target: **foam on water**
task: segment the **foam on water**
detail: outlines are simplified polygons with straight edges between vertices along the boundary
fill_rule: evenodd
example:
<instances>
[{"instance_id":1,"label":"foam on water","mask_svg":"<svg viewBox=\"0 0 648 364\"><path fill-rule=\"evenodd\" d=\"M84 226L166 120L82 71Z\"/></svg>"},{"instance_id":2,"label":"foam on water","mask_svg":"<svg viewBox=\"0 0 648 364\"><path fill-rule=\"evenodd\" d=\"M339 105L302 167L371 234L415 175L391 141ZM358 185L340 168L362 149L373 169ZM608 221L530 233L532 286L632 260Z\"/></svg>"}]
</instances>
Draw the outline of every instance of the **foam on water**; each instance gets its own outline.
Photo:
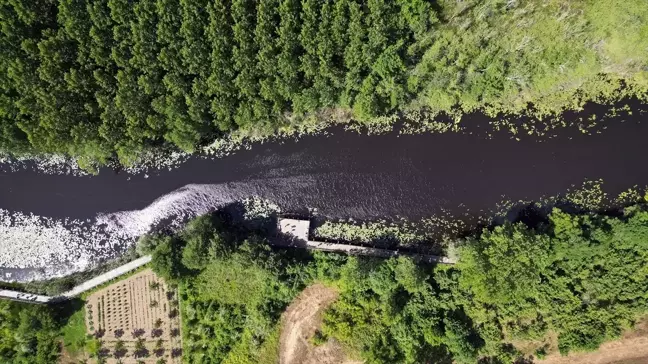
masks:
<instances>
[{"instance_id":1,"label":"foam on water","mask_svg":"<svg viewBox=\"0 0 648 364\"><path fill-rule=\"evenodd\" d=\"M159 198L144 209L97 215L94 219L82 220L65 219L60 220L8 211L0 209L0 256L0 272L6 273L1 279L30 280L56 277L89 269L101 262L115 257L137 241L138 237L149 232L161 224L168 228L175 229L181 228L187 219L207 213L233 201L243 201L250 214L262 214L271 209L277 210L278 206L256 199L248 199L232 184L218 185L203 185L193 184L181 188ZM7 272L19 269L30 271L20 277L9 277Z\"/></svg>"},{"instance_id":2,"label":"foam on water","mask_svg":"<svg viewBox=\"0 0 648 364\"><path fill-rule=\"evenodd\" d=\"M106 225L106 230L123 239L132 239L148 232L154 227L163 222L169 227L176 228L186 219L204 214L226 204L237 200L241 196L225 185L208 185L192 184L181 188L159 198L144 209L99 215L96 220L98 224Z\"/></svg>"}]
</instances>

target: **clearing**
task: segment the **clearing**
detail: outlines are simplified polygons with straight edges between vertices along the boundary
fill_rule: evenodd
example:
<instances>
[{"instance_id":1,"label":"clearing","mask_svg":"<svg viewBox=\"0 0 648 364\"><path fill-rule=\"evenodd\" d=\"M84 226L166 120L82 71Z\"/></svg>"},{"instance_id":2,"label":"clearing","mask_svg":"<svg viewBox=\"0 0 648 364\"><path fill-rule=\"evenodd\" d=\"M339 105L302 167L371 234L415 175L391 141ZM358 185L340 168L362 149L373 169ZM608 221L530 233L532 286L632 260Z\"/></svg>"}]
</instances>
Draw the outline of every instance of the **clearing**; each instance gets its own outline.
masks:
<instances>
[{"instance_id":1,"label":"clearing","mask_svg":"<svg viewBox=\"0 0 648 364\"><path fill-rule=\"evenodd\" d=\"M165 359L167 363L180 363L182 350L180 330L180 318L177 291L169 287L149 268L124 280L115 283L94 293L88 297L85 308L87 333L97 338L101 344L97 351L107 358L107 363L117 363L119 359L123 364L141 362L154 363L161 359Z\"/></svg>"},{"instance_id":2,"label":"clearing","mask_svg":"<svg viewBox=\"0 0 648 364\"><path fill-rule=\"evenodd\" d=\"M548 356L543 360L536 360L535 363L540 364L631 364L648 363L648 319L644 319L637 324L633 330L626 333L618 340L612 341L602 344L598 350L594 352L584 353L571 353L567 356L560 356L560 354L553 354Z\"/></svg>"},{"instance_id":3,"label":"clearing","mask_svg":"<svg viewBox=\"0 0 648 364\"><path fill-rule=\"evenodd\" d=\"M361 364L362 362L348 360L346 355L340 344L333 340L328 341L322 345L314 346L311 341L322 321L322 314L329 305L337 299L338 291L320 284L315 284L305 289L288 308L282 317L282 330L280 340L280 364Z\"/></svg>"}]
</instances>

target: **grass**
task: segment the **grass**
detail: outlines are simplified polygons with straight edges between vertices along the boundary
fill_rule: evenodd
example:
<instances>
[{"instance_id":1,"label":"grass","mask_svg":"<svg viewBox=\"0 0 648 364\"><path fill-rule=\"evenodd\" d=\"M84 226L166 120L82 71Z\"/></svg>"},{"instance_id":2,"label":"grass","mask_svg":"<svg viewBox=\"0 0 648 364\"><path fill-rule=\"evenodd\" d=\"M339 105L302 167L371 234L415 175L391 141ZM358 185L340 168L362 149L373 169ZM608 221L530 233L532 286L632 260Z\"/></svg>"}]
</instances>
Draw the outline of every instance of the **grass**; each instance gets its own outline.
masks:
<instances>
[{"instance_id":1,"label":"grass","mask_svg":"<svg viewBox=\"0 0 648 364\"><path fill-rule=\"evenodd\" d=\"M71 315L62 330L62 340L67 352L73 356L84 350L87 339L85 320L85 309L83 305L82 307Z\"/></svg>"},{"instance_id":2,"label":"grass","mask_svg":"<svg viewBox=\"0 0 648 364\"><path fill-rule=\"evenodd\" d=\"M280 323L278 323L272 333L269 335L261 346L259 351L258 362L260 364L274 364L279 362L280 336L281 331L281 327Z\"/></svg>"}]
</instances>

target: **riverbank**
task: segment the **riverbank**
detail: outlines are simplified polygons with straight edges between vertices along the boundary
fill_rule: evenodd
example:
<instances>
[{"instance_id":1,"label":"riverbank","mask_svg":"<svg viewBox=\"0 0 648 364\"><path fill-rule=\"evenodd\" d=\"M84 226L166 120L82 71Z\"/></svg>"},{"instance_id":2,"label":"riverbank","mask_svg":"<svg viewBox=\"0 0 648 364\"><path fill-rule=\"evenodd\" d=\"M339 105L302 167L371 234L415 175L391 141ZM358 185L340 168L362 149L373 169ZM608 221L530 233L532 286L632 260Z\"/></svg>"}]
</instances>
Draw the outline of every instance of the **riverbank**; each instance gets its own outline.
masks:
<instances>
[{"instance_id":1,"label":"riverbank","mask_svg":"<svg viewBox=\"0 0 648 364\"><path fill-rule=\"evenodd\" d=\"M533 222L520 215L521 219L478 230L458 242L458 260L456 265L433 264L404 257L386 259L290 249L276 249L272 240L279 236L258 219L236 224L228 214L219 212L192 220L183 230L168 235L152 234L142 239L138 250L151 252L150 268L170 287L178 285L180 294L166 297L182 318L183 355L187 359L205 355L204 348L209 347L210 358L242 354L255 363L258 355L271 358L280 346L280 315L303 288L319 283L334 287L338 298L323 313L323 323L313 335L313 346L334 340L355 357L382 362L405 362L408 355L425 359L432 351L413 344L419 342L442 351L444 356L466 364L487 356L508 363L523 358L529 361L557 351L563 354L595 349L604 342L618 337L622 328L630 327L646 313L642 304L645 282L637 280L636 272L646 266L645 250L648 215L648 202L644 199L622 210L600 213L553 208ZM31 329L55 343L60 332L75 331L82 327L84 311L80 301L68 302L68 307L54 306L43 308L0 301L3 326L17 328L26 314L10 316L12 312L34 312L34 319L51 323ZM600 206L599 189L595 188L571 194L574 206ZM296 238L310 238L295 220L279 222L280 231L299 234ZM83 335L63 338L65 345L91 349L93 343ZM224 308L239 308L226 319L214 320L214 312ZM210 340L210 332L233 332L240 337L227 336L228 341ZM90 325L99 321L95 315L101 308L94 302L84 308L92 309ZM100 325L94 337L122 335L121 331L102 332ZM13 333L8 339L33 335L19 330L0 330ZM156 292L161 286L141 281L140 286ZM257 340L245 339L245 332L256 328ZM148 307L156 309L164 296L159 295ZM403 332L409 333L400 340L383 340ZM57 357L61 350L59 345L51 347L51 357ZM431 338L428 324L422 329L419 322L429 322L435 329ZM76 319L69 327L64 320L72 314ZM622 195L639 197L639 190Z\"/></svg>"},{"instance_id":2,"label":"riverbank","mask_svg":"<svg viewBox=\"0 0 648 364\"><path fill-rule=\"evenodd\" d=\"M578 187L586 180L604 180L607 194L615 196L634 186L644 186L648 180L648 171L639 167L648 148L642 137L648 133L648 126L637 114L632 121L610 123L602 134L586 135L577 131L541 141L532 138L516 141L506 132L496 133L489 138L473 133L406 135L395 133L367 136L335 129L327 136L305 137L298 141L265 144L216 160L191 158L179 168L136 177L106 169L96 176L45 175L32 171L0 172L2 211L0 234L3 239L15 243L0 248L0 265L3 277L8 273L17 276L20 269L28 269L41 277L59 276L82 270L118 256L140 236L154 228L179 228L185 219L200 215L226 205L254 198L272 202L280 211L306 217L319 216L325 221L353 219L360 221L396 220L403 218L412 222L426 218L431 226L445 226L456 235L476 225L488 223L494 208L506 201L537 202ZM424 241L440 241L444 236L427 234Z\"/></svg>"},{"instance_id":3,"label":"riverbank","mask_svg":"<svg viewBox=\"0 0 648 364\"><path fill-rule=\"evenodd\" d=\"M4 14L9 25L0 37L15 52L0 60L1 69L8 71L2 82L7 107L0 132L0 149L18 153L57 153L75 157L79 166L90 169L109 164L112 157L129 166L149 150L173 146L191 154L213 138L238 132L247 136L276 135L292 129L304 130L326 118L360 120L360 124L381 129L393 114L412 112L417 120L422 117L421 129L435 129L439 126L418 111L434 116L445 113L454 119L479 111L494 118L498 128L515 129L515 116L533 116L543 121L513 132L541 132L563 122L555 117L566 110L580 110L589 102L612 103L629 96L647 100L646 39L648 8L643 0L628 0L621 6L602 0L566 4L535 1L518 2L442 1L436 4L379 2L362 5L352 1L340 1L333 4L313 2L307 6L224 3L205 10L173 0L160 7L150 3L145 13L134 7L123 7L116 13L64 3L34 8L29 0L17 0ZM66 59L57 52L35 51L50 44L58 44ZM23 47L27 41L35 47Z\"/></svg>"},{"instance_id":4,"label":"riverbank","mask_svg":"<svg viewBox=\"0 0 648 364\"><path fill-rule=\"evenodd\" d=\"M197 147L191 154L169 145L145 149L126 166L115 159L109 159L105 166L81 167L74 158L63 155L30 155L12 156L0 153L0 172L34 171L45 174L84 176L94 175L112 170L131 175L135 178L152 176L181 167L190 160L201 159L214 160L256 148L288 143L296 143L303 139L310 140L314 137L327 138L343 132L356 133L360 136L395 134L400 136L453 133L475 135L485 139L506 138L526 142L542 142L565 134L569 137L581 133L585 135L601 134L616 122L639 122L648 112L644 101L634 98L627 98L608 104L589 102L584 104L580 110L567 110L555 115L542 118L524 115L486 115L483 110L460 115L432 113L422 110L401 111L391 116L361 121L351 119L346 113L324 112L278 128L254 130L237 130Z\"/></svg>"}]
</instances>

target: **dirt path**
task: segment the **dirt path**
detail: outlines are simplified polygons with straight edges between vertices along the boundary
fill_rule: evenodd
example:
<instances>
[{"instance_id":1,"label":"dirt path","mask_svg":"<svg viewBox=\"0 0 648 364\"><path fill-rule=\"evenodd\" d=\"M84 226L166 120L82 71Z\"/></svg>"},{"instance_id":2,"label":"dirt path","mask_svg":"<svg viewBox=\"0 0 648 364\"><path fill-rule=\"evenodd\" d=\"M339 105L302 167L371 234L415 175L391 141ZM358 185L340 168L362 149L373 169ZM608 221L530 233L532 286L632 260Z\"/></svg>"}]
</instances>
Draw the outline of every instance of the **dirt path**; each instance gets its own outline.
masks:
<instances>
[{"instance_id":1,"label":"dirt path","mask_svg":"<svg viewBox=\"0 0 648 364\"><path fill-rule=\"evenodd\" d=\"M338 297L338 292L321 284L316 284L305 289L287 309L282 318L282 331L280 341L280 364L358 364L359 362L348 361L344 352L339 344L331 340L323 345L315 347L309 342L321 324L323 311Z\"/></svg>"},{"instance_id":2,"label":"dirt path","mask_svg":"<svg viewBox=\"0 0 648 364\"><path fill-rule=\"evenodd\" d=\"M535 363L540 364L631 364L648 363L648 321L643 321L632 331L627 333L619 340L608 342L601 345L598 351L587 353L573 353L566 356L561 356L558 354L549 355L545 360L536 360Z\"/></svg>"}]
</instances>

